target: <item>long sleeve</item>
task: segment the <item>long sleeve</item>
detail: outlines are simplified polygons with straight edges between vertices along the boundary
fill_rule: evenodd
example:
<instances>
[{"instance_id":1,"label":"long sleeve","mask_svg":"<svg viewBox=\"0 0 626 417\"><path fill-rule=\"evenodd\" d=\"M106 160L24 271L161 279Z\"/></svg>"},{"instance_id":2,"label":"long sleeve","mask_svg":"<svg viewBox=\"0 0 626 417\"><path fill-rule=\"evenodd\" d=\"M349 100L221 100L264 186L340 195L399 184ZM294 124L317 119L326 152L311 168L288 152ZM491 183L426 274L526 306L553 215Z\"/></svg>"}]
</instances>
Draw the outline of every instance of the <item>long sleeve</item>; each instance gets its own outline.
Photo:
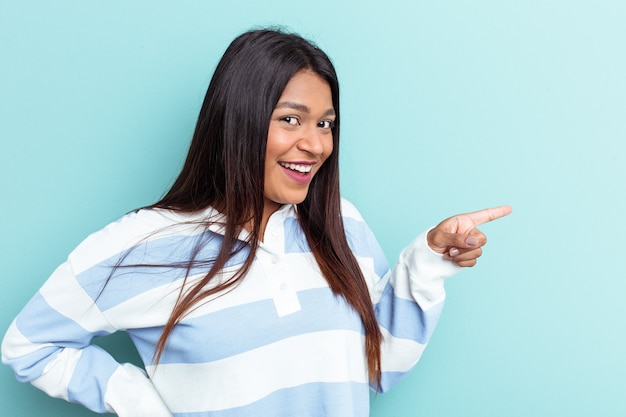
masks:
<instances>
[{"instance_id":1,"label":"long sleeve","mask_svg":"<svg viewBox=\"0 0 626 417\"><path fill-rule=\"evenodd\" d=\"M426 233L423 233L403 250L395 267L378 282L374 291L376 314L384 336L384 342L382 348L382 368L383 374L381 390L386 391L403 377L419 360L434 331L442 311L445 299L444 280L457 272L460 268L453 263L444 259L442 255L433 252L429 247L426 240Z\"/></svg>"},{"instance_id":2,"label":"long sleeve","mask_svg":"<svg viewBox=\"0 0 626 417\"><path fill-rule=\"evenodd\" d=\"M385 392L406 375L418 362L436 326L442 311L445 298L444 281L459 271L459 267L436 253L428 246L426 238L427 231L420 235L401 252L397 263L391 270L382 249L371 231L355 207L344 199L342 209L348 240L360 264L369 287L376 314L384 339L381 351L382 361L382 378L380 391Z\"/></svg>"},{"instance_id":3,"label":"long sleeve","mask_svg":"<svg viewBox=\"0 0 626 417\"><path fill-rule=\"evenodd\" d=\"M143 370L131 364L120 364L103 349L91 344L92 338L109 334L118 330L107 319L76 274L72 263L70 259L57 269L25 307L9 327L2 344L2 361L13 369L19 381L28 382L52 396L83 405L97 413L112 412L121 416L144 417L171 417L170 413L146 374ZM82 245L91 246L98 235Z\"/></svg>"}]
</instances>

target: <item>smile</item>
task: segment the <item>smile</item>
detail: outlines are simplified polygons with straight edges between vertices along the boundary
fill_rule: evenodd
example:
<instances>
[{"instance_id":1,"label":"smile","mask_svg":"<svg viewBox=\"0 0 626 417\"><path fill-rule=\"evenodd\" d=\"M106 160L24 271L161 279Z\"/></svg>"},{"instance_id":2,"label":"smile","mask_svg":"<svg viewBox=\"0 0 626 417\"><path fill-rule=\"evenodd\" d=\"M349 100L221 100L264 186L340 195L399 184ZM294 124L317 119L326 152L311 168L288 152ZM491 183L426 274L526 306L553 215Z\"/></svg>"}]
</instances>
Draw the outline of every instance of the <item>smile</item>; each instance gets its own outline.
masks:
<instances>
[{"instance_id":1,"label":"smile","mask_svg":"<svg viewBox=\"0 0 626 417\"><path fill-rule=\"evenodd\" d=\"M312 168L313 168L313 164L301 164L287 163L279 162L279 166L280 165L285 168L305 174L311 172Z\"/></svg>"}]
</instances>

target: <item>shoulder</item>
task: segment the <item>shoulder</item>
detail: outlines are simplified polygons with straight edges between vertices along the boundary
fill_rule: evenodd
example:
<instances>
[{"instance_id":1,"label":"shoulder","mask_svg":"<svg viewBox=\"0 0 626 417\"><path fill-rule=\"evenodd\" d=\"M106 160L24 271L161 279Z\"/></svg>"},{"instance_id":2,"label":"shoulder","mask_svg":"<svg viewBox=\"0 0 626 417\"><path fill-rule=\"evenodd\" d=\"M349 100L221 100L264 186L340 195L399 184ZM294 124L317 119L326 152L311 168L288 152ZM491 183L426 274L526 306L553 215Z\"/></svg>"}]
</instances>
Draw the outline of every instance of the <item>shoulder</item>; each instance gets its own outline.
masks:
<instances>
[{"instance_id":1,"label":"shoulder","mask_svg":"<svg viewBox=\"0 0 626 417\"><path fill-rule=\"evenodd\" d=\"M386 257L375 236L354 204L345 199L342 199L341 206L344 228L346 234L346 238L351 249L360 262L365 274L368 274L368 271L380 278L388 271L389 267Z\"/></svg>"},{"instance_id":2,"label":"shoulder","mask_svg":"<svg viewBox=\"0 0 626 417\"><path fill-rule=\"evenodd\" d=\"M344 198L341 198L341 213L344 220L348 219L360 222L365 222L361 214L358 210L356 206L350 201Z\"/></svg>"},{"instance_id":3,"label":"shoulder","mask_svg":"<svg viewBox=\"0 0 626 417\"><path fill-rule=\"evenodd\" d=\"M373 237L372 232L359 211L353 203L347 200L342 198L341 203L341 212L345 231L349 242L353 245L353 241L370 241Z\"/></svg>"},{"instance_id":4,"label":"shoulder","mask_svg":"<svg viewBox=\"0 0 626 417\"><path fill-rule=\"evenodd\" d=\"M128 213L117 220L112 222L90 235L83 241L81 245L97 245L103 243L113 244L116 242L123 244L126 242L130 242L139 237L147 237L153 234L157 233L161 234L170 231L169 233L175 233L171 229L177 225L188 223L192 218L185 218L169 210L155 209L140 209L135 211Z\"/></svg>"},{"instance_id":5,"label":"shoulder","mask_svg":"<svg viewBox=\"0 0 626 417\"><path fill-rule=\"evenodd\" d=\"M201 213L193 214L179 214L169 210L157 209L141 209L125 215L90 235L80 243L68 257L75 270L79 271L124 252L143 242L154 240L173 235L186 235L191 236L201 233L204 229L199 225L202 218Z\"/></svg>"}]
</instances>

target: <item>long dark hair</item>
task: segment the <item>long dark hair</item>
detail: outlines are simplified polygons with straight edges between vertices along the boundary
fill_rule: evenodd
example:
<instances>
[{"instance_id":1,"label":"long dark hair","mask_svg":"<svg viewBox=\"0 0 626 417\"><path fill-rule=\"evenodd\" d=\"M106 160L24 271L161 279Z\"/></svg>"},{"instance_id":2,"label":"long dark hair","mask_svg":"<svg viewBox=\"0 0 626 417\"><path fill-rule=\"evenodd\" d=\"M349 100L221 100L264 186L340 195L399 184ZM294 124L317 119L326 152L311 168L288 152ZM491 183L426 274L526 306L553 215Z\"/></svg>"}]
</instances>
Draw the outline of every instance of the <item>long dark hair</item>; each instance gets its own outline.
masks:
<instances>
[{"instance_id":1,"label":"long dark hair","mask_svg":"<svg viewBox=\"0 0 626 417\"><path fill-rule=\"evenodd\" d=\"M299 71L306 69L314 72L329 84L336 117L333 132L333 151L312 180L307 197L297 208L298 219L321 271L335 295L343 297L360 316L365 330L366 350L370 381L380 384L380 346L382 339L365 279L347 242L340 210L339 175L339 87L335 69L326 54L310 42L297 35L277 30L264 29L247 32L236 38L226 50L214 73L204 100L187 157L181 172L166 196L148 208L161 208L184 212L191 212L213 207L225 215L223 244L209 271L203 279L189 287L183 289L155 349L157 363L165 347L167 339L178 322L202 301L234 286L248 272L259 244L264 201L263 197L265 151L271 114L289 80ZM239 270L228 280L212 286L207 285L233 255L245 249L238 237L244 225L250 229L247 258ZM187 265L188 270L199 261L194 254Z\"/></svg>"}]
</instances>

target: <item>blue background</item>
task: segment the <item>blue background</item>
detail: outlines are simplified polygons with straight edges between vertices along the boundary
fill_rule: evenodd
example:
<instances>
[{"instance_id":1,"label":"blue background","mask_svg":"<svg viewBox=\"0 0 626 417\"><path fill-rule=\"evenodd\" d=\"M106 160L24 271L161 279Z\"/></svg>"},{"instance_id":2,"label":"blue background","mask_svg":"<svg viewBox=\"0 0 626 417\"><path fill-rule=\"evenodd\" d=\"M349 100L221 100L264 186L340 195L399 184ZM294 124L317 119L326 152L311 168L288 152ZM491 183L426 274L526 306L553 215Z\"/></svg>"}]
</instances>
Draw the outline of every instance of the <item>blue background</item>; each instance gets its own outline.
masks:
<instances>
[{"instance_id":1,"label":"blue background","mask_svg":"<svg viewBox=\"0 0 626 417\"><path fill-rule=\"evenodd\" d=\"M626 2L615 0L575 1L410 1L360 2L320 0L314 2L260 1L23 1L0 0L0 261L3 285L0 294L0 333L53 270L83 237L132 209L156 201L170 185L181 166L203 96L217 61L232 38L253 26L283 25L317 42L335 61L342 85L342 190L363 212L392 261L416 234L452 214L511 203L515 213L483 228L490 240L480 264L447 282L448 303L431 343L415 371L390 393L372 398L372 416L626 416L626 283L624 271L626 151ZM0 367L0 415L9 417L94 415L80 407L49 398L28 385L17 383L8 368ZM137 360L124 336L101 341L121 360Z\"/></svg>"}]
</instances>

